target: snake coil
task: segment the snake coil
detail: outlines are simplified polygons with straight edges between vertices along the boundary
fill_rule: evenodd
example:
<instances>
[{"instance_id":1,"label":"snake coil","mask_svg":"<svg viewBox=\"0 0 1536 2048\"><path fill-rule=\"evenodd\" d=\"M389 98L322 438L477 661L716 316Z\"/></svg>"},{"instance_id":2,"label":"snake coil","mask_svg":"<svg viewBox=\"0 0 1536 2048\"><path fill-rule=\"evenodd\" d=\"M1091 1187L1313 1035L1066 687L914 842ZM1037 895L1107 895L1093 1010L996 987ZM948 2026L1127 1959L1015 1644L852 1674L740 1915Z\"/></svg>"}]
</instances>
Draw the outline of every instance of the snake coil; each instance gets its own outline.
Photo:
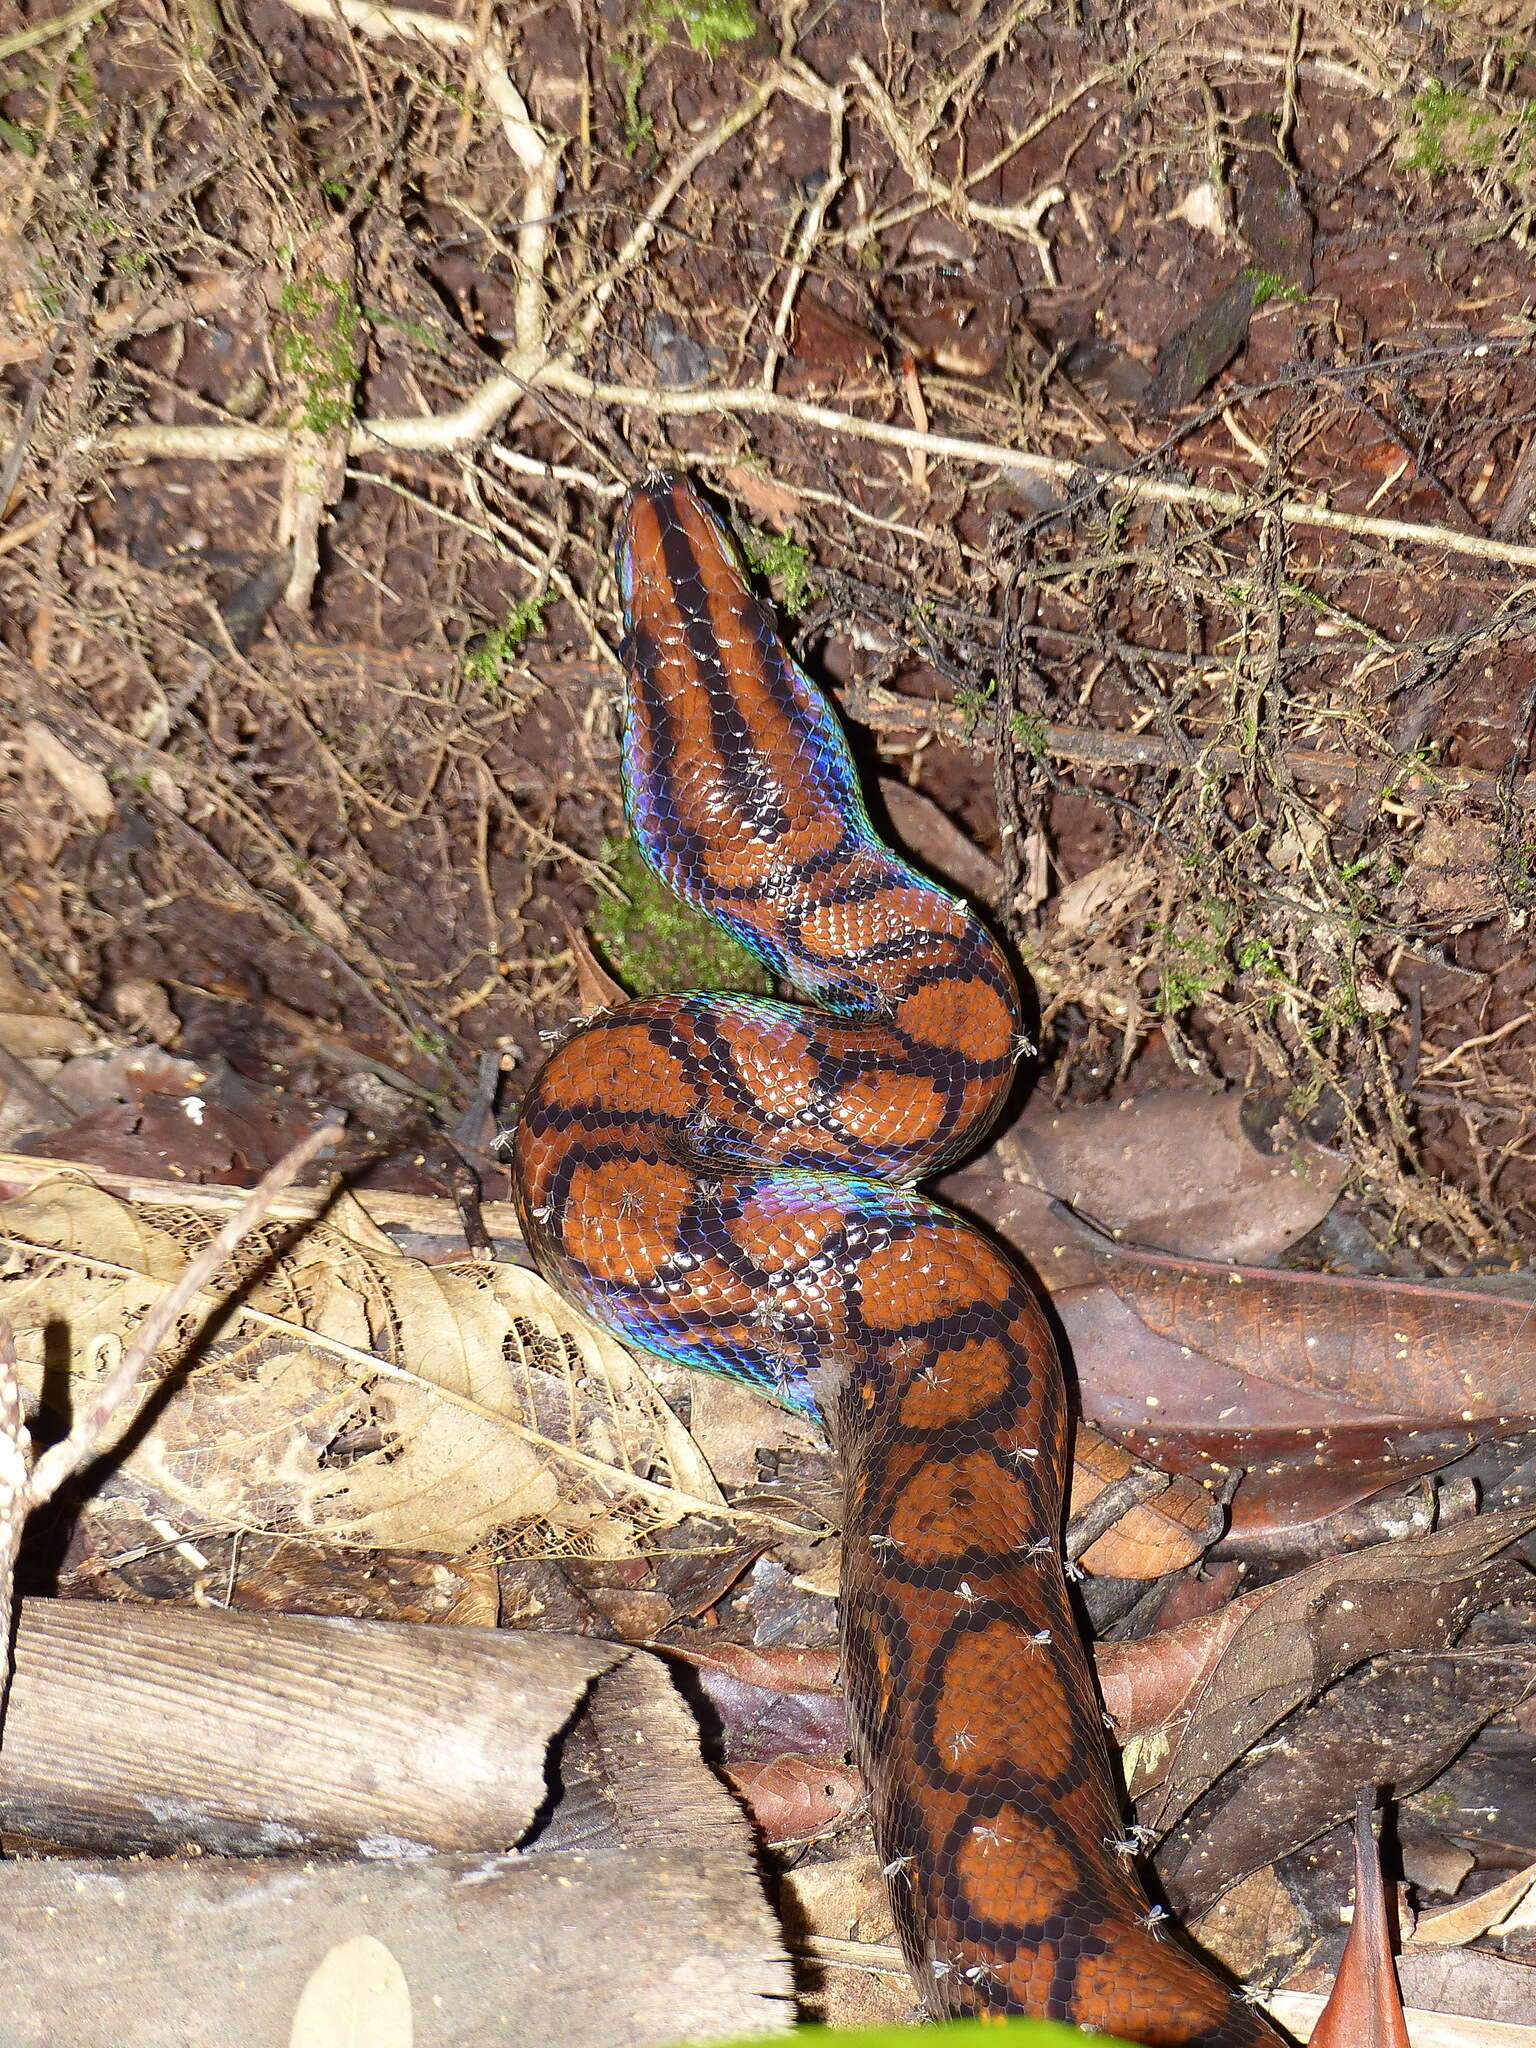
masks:
<instances>
[{"instance_id":1,"label":"snake coil","mask_svg":"<svg viewBox=\"0 0 1536 2048\"><path fill-rule=\"evenodd\" d=\"M853 1738L906 1959L934 2014L1045 2015L1146 2043L1256 2048L1279 2039L1257 2013L1158 1928L1122 1843L1097 1698L1062 1576L1057 1543L1069 1441L1064 1382L1050 1330L1023 1276L990 1240L912 1188L975 1141L1001 1105L1022 1047L1020 999L1006 957L976 918L876 839L842 732L750 591L719 521L686 482L657 474L630 495L617 551L630 693L623 766L630 826L647 860L674 889L740 938L813 1006L706 992L637 1001L587 1024L548 1060L523 1104L513 1178L526 1238L543 1273L599 1322L652 1353L741 1380L822 1421L844 1465L843 1667Z\"/></svg>"}]
</instances>

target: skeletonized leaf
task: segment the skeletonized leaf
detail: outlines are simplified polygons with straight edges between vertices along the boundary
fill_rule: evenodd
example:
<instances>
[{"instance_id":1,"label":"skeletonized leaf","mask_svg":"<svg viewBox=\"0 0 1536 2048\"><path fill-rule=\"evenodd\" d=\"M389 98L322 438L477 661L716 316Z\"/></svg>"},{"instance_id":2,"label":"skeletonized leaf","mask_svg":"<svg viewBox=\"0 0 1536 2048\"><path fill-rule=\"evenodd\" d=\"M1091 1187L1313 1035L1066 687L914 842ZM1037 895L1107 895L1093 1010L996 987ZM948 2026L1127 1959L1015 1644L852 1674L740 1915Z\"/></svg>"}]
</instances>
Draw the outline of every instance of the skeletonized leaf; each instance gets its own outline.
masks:
<instances>
[{"instance_id":1,"label":"skeletonized leaf","mask_svg":"<svg viewBox=\"0 0 1536 2048\"><path fill-rule=\"evenodd\" d=\"M241 1253L244 1291L204 1306L165 1348L149 1428L125 1418L118 1434L134 1429L126 1469L210 1523L314 1533L369 1546L461 1551L498 1529L539 1532L546 1543L616 1554L632 1548L638 1530L720 1502L718 1489L681 1426L625 1350L570 1309L533 1273L484 1263L434 1267L402 1256L353 1204L298 1232L279 1222L258 1233ZM17 1326L24 1382L34 1393L62 1370L78 1390L102 1370L102 1342L124 1341L162 1286L209 1234L209 1218L186 1210L140 1211L83 1182L59 1178L0 1208L0 1241L11 1248L10 1270L0 1276L0 1305Z\"/></svg>"}]
</instances>

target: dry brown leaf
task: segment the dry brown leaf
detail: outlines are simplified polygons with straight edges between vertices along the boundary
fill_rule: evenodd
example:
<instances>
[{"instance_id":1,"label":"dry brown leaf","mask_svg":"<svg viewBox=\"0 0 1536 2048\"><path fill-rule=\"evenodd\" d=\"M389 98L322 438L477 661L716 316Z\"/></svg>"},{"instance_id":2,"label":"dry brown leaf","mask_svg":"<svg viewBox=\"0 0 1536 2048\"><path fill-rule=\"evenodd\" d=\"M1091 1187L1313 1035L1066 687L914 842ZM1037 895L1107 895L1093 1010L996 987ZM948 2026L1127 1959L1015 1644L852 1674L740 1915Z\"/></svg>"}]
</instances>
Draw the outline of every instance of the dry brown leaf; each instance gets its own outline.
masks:
<instances>
[{"instance_id":1,"label":"dry brown leaf","mask_svg":"<svg viewBox=\"0 0 1536 2048\"><path fill-rule=\"evenodd\" d=\"M1238 1534L1284 1528L1336 1512L1390 1483L1445 1463L1478 1438L1517 1429L1532 1416L1536 1329L1529 1302L1513 1295L1294 1271L1216 1265L1118 1246L1099 1239L1101 1283L1055 1295L1054 1305L1072 1346L1084 1416L1150 1463L1182 1472L1243 1470L1231 1524Z\"/></svg>"},{"instance_id":2,"label":"dry brown leaf","mask_svg":"<svg viewBox=\"0 0 1536 2048\"><path fill-rule=\"evenodd\" d=\"M92 1049L98 1042L95 1033L68 1017L27 1012L0 1012L0 1045L21 1059L63 1058Z\"/></svg>"},{"instance_id":3,"label":"dry brown leaf","mask_svg":"<svg viewBox=\"0 0 1536 2048\"><path fill-rule=\"evenodd\" d=\"M1182 1568L1198 1558L1213 1538L1211 1499L1205 1491L1187 1479L1171 1478L1165 1492L1133 1506L1083 1553L1077 1562L1095 1575L1149 1580ZM1077 1516L1108 1487L1131 1471L1137 1462L1124 1450L1084 1424L1074 1434L1070 1512Z\"/></svg>"},{"instance_id":4,"label":"dry brown leaf","mask_svg":"<svg viewBox=\"0 0 1536 2048\"><path fill-rule=\"evenodd\" d=\"M1488 2021L1433 2011L1409 2005L1404 2012L1411 2048L1533 2048L1531 2027ZM1299 2041L1308 2042L1325 2003L1321 1995L1281 1990L1262 2001L1263 2007Z\"/></svg>"},{"instance_id":5,"label":"dry brown leaf","mask_svg":"<svg viewBox=\"0 0 1536 2048\"><path fill-rule=\"evenodd\" d=\"M865 1796L862 1776L851 1766L834 1757L781 1754L766 1762L729 1766L721 1772L748 1808L766 1840L770 1844L806 1841L834 1831L862 1808Z\"/></svg>"},{"instance_id":6,"label":"dry brown leaf","mask_svg":"<svg viewBox=\"0 0 1536 2048\"><path fill-rule=\"evenodd\" d=\"M1055 922L1062 931L1075 933L1102 926L1116 910L1125 911L1145 893L1155 878L1149 866L1131 856L1109 860L1068 884L1055 901Z\"/></svg>"},{"instance_id":7,"label":"dry brown leaf","mask_svg":"<svg viewBox=\"0 0 1536 2048\"><path fill-rule=\"evenodd\" d=\"M1487 2026L1489 2039L1518 2041L1521 2048L1529 2048L1532 2014L1536 2012L1536 1966L1474 1948L1443 1948L1433 1951L1406 1951L1399 1959L1398 1968L1404 1994L1411 2004L1465 2017L1463 2024ZM1507 2029L1503 2036L1497 2032L1501 2025Z\"/></svg>"},{"instance_id":8,"label":"dry brown leaf","mask_svg":"<svg viewBox=\"0 0 1536 2048\"><path fill-rule=\"evenodd\" d=\"M1132 1641L1102 1641L1095 1645L1095 1662L1104 1703L1123 1744L1164 1727L1195 1697L1240 1626L1269 1593L1267 1588L1242 1595L1215 1612ZM1133 1796L1157 1780L1149 1774L1138 1774L1128 1754L1125 1764Z\"/></svg>"},{"instance_id":9,"label":"dry brown leaf","mask_svg":"<svg viewBox=\"0 0 1536 2048\"><path fill-rule=\"evenodd\" d=\"M22 731L29 758L47 773L69 800L86 824L99 829L105 828L115 815L115 803L109 782L101 770L78 756L43 723L33 720L26 723Z\"/></svg>"},{"instance_id":10,"label":"dry brown leaf","mask_svg":"<svg viewBox=\"0 0 1536 2048\"><path fill-rule=\"evenodd\" d=\"M1407 1945L1416 1948L1460 1946L1493 1931L1512 1932L1536 1923L1536 1867L1532 1864L1472 1899L1436 1913L1420 1917Z\"/></svg>"},{"instance_id":11,"label":"dry brown leaf","mask_svg":"<svg viewBox=\"0 0 1536 2048\"><path fill-rule=\"evenodd\" d=\"M1266 1264L1326 1216L1349 1174L1348 1159L1307 1138L1276 1127L1272 1101L1235 1090L1219 1096L1167 1090L1113 1104L1090 1104L1054 1109L1040 1102L999 1139L979 1166L999 1169L1007 1178L1043 1189L1121 1237L1185 1256ZM1055 1292L1097 1276L1091 1249L1073 1244L1070 1217L1023 1211L1023 1235L1003 1215L988 1215L1040 1268L1046 1284ZM1065 1241L1071 1256L1055 1252ZM974 1166L964 1179L981 1177Z\"/></svg>"},{"instance_id":12,"label":"dry brown leaf","mask_svg":"<svg viewBox=\"0 0 1536 2048\"><path fill-rule=\"evenodd\" d=\"M498 1529L542 1527L545 1541L618 1555L633 1547L637 1531L719 1503L721 1494L688 1436L626 1351L573 1312L534 1274L507 1266L431 1266L405 1257L345 1199L274 1260L282 1228L254 1246L245 1271L256 1276L163 1398L124 1462L128 1471L208 1521L240 1527L311 1532L361 1545L461 1551ZM0 1208L0 1240L12 1248L11 1270L0 1278L0 1304L18 1329L25 1384L36 1393L45 1369L91 1379L209 1227L190 1211L141 1212L81 1181L57 1179Z\"/></svg>"},{"instance_id":13,"label":"dry brown leaf","mask_svg":"<svg viewBox=\"0 0 1536 2048\"><path fill-rule=\"evenodd\" d=\"M1354 1911L1334 1984L1311 2036L1317 2048L1411 2048L1402 2001L1393 1967L1391 1937L1379 1850L1372 1824L1374 1795L1362 1790L1356 1813Z\"/></svg>"},{"instance_id":14,"label":"dry brown leaf","mask_svg":"<svg viewBox=\"0 0 1536 2048\"><path fill-rule=\"evenodd\" d=\"M1511 1510L1482 1517L1410 1542L1386 1544L1311 1567L1274 1587L1247 1615L1203 1686L1164 1780L1164 1795L1144 1818L1164 1829L1279 1721L1339 1675L1385 1650L1438 1647L1453 1637L1485 1600L1483 1582L1492 1559L1536 1524L1536 1510Z\"/></svg>"}]
</instances>

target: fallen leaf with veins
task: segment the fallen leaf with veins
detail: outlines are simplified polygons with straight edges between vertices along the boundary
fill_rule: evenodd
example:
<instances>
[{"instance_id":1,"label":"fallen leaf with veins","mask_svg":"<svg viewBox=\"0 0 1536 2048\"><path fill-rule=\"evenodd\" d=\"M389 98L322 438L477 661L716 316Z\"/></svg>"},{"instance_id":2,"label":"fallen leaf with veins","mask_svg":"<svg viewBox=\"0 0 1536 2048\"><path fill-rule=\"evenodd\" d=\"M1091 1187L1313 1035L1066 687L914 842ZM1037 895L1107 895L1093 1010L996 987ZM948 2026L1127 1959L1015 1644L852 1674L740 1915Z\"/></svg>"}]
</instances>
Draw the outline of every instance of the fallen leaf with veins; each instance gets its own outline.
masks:
<instances>
[{"instance_id":1,"label":"fallen leaf with veins","mask_svg":"<svg viewBox=\"0 0 1536 2048\"><path fill-rule=\"evenodd\" d=\"M1131 1250L1099 1238L1100 1282L1052 1297L1071 1345L1086 1419L1152 1464L1182 1472L1245 1472L1231 1511L1235 1532L1271 1530L1332 1513L1389 1484L1446 1463L1484 1436L1509 1433L1536 1419L1536 1316L1529 1301L1485 1292L1202 1262Z\"/></svg>"},{"instance_id":2,"label":"fallen leaf with veins","mask_svg":"<svg viewBox=\"0 0 1536 2048\"><path fill-rule=\"evenodd\" d=\"M576 1315L535 1275L511 1266L429 1265L403 1256L346 1197L296 1235L292 1224L269 1224L241 1249L243 1288L184 1323L141 1418L125 1420L113 1443L129 1438L124 1470L212 1525L317 1534L354 1544L462 1551L499 1529L540 1529L563 1548L578 1538L607 1555L633 1549L639 1531L720 1506L720 1493L687 1433L625 1349ZM209 1231L209 1218L191 1211L137 1209L77 1179L59 1177L0 1207L0 1239L13 1254L0 1283L0 1306L17 1329L24 1384L33 1394L65 1377L77 1390L91 1381Z\"/></svg>"},{"instance_id":3,"label":"fallen leaf with veins","mask_svg":"<svg viewBox=\"0 0 1536 2048\"><path fill-rule=\"evenodd\" d=\"M1288 1715L1349 1670L1386 1651L1440 1649L1453 1640L1474 1616L1529 1580L1524 1567L1500 1554L1536 1525L1536 1510L1507 1510L1408 1542L1384 1544L1310 1567L1250 1598L1235 1630L1223 1640L1218 1615L1187 1626L1173 1655L1190 1658L1184 1701L1175 1709L1167 1756L1159 1770L1133 1781L1133 1791L1163 1789L1141 1814L1146 1823L1164 1830ZM1150 1665L1171 1653L1128 1644L1120 1654L1119 1687L1137 1649ZM1214 1664L1202 1651L1221 1643Z\"/></svg>"}]
</instances>

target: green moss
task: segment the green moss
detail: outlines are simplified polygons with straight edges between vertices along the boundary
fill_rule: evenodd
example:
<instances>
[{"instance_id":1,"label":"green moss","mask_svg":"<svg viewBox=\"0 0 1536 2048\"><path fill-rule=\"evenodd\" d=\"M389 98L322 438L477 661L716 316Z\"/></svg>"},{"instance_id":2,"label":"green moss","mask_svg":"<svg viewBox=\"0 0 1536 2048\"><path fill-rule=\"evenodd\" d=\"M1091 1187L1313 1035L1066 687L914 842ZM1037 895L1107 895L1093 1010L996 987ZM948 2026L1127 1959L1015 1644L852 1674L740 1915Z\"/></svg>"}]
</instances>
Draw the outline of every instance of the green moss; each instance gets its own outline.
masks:
<instances>
[{"instance_id":1,"label":"green moss","mask_svg":"<svg viewBox=\"0 0 1536 2048\"><path fill-rule=\"evenodd\" d=\"M518 655L527 640L542 631L546 613L556 599L553 592L548 591L515 602L506 613L500 625L478 639L462 658L461 669L466 681L479 685L488 696L493 694L502 677L505 666Z\"/></svg>"},{"instance_id":2,"label":"green moss","mask_svg":"<svg viewBox=\"0 0 1536 2048\"><path fill-rule=\"evenodd\" d=\"M1014 713L1011 720L1012 735L1017 746L1036 760L1045 760L1048 750L1048 725L1042 714L1031 711L1019 710Z\"/></svg>"},{"instance_id":3,"label":"green moss","mask_svg":"<svg viewBox=\"0 0 1536 2048\"><path fill-rule=\"evenodd\" d=\"M631 839L606 844L603 863L618 895L601 899L591 921L592 934L615 972L634 993L641 996L691 989L724 989L767 993L772 984L766 968L745 947L679 898L648 867Z\"/></svg>"},{"instance_id":4,"label":"green moss","mask_svg":"<svg viewBox=\"0 0 1536 2048\"><path fill-rule=\"evenodd\" d=\"M781 579L783 609L791 613L797 612L817 588L809 549L788 537L752 527L738 529L744 555L750 568L762 577Z\"/></svg>"},{"instance_id":5,"label":"green moss","mask_svg":"<svg viewBox=\"0 0 1536 2048\"><path fill-rule=\"evenodd\" d=\"M351 422L356 413L356 385L361 369L363 315L360 303L347 287L321 275L307 279L289 279L278 296L279 311L287 317L274 336L274 358L284 374L303 387L298 424L311 432L324 436Z\"/></svg>"},{"instance_id":6,"label":"green moss","mask_svg":"<svg viewBox=\"0 0 1536 2048\"><path fill-rule=\"evenodd\" d=\"M756 34L759 26L757 18L747 0L647 0L641 11L641 19L660 34L668 24L675 22L681 27L691 47L714 61L727 45L746 41Z\"/></svg>"},{"instance_id":7,"label":"green moss","mask_svg":"<svg viewBox=\"0 0 1536 2048\"><path fill-rule=\"evenodd\" d=\"M1491 168L1497 163L1508 175L1517 175L1536 167L1536 102L1526 101L1511 110L1433 81L1411 102L1401 161L1433 177Z\"/></svg>"},{"instance_id":8,"label":"green moss","mask_svg":"<svg viewBox=\"0 0 1536 2048\"><path fill-rule=\"evenodd\" d=\"M960 711L964 722L964 730L967 738L973 734L994 703L998 687L997 678L989 678L983 683L975 686L964 685L956 689L953 701L956 709Z\"/></svg>"},{"instance_id":9,"label":"green moss","mask_svg":"<svg viewBox=\"0 0 1536 2048\"><path fill-rule=\"evenodd\" d=\"M644 53L632 50L623 52L612 60L620 79L624 102L624 146L626 154L633 156L653 138L654 120L639 106L639 96L648 73L650 61L658 45L654 41Z\"/></svg>"},{"instance_id":10,"label":"green moss","mask_svg":"<svg viewBox=\"0 0 1536 2048\"><path fill-rule=\"evenodd\" d=\"M1307 295L1302 289L1279 274L1255 268L1250 268L1244 273L1250 288L1252 308L1256 311L1277 298L1294 303L1303 303Z\"/></svg>"},{"instance_id":11,"label":"green moss","mask_svg":"<svg viewBox=\"0 0 1536 2048\"><path fill-rule=\"evenodd\" d=\"M1237 918L1236 906L1223 898L1207 896L1191 907L1188 919L1177 926L1155 925L1148 936L1163 943L1155 1007L1160 1015L1174 1017L1225 988L1233 972L1231 950Z\"/></svg>"}]
</instances>

